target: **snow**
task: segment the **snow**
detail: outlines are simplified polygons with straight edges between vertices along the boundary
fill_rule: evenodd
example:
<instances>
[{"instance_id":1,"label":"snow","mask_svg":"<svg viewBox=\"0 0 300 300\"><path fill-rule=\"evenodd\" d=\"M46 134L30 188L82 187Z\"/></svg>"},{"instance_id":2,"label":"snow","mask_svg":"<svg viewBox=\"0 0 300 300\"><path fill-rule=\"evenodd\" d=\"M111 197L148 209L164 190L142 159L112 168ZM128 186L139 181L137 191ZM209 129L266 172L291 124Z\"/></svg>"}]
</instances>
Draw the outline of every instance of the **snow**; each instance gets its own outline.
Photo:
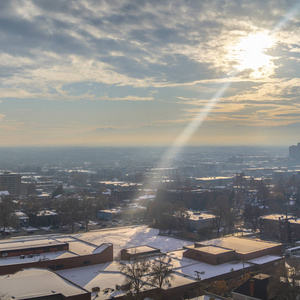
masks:
<instances>
[{"instance_id":1,"label":"snow","mask_svg":"<svg viewBox=\"0 0 300 300\"><path fill-rule=\"evenodd\" d=\"M109 247L109 244L103 244L101 245L95 249L93 250L93 254L100 253L102 252Z\"/></svg>"},{"instance_id":2,"label":"snow","mask_svg":"<svg viewBox=\"0 0 300 300\"><path fill-rule=\"evenodd\" d=\"M197 279L197 277L195 271L200 272L200 276L201 280L205 280L208 279L235 271L240 270L245 269L251 266L249 263L235 262L226 263L218 265L212 265L202 262L197 262L197 263L176 269L174 269L174 272L188 276L192 278Z\"/></svg>"},{"instance_id":3,"label":"snow","mask_svg":"<svg viewBox=\"0 0 300 300\"><path fill-rule=\"evenodd\" d=\"M0 265L10 265L37 262L41 260L51 260L65 258L78 256L68 251L61 251L59 252L51 252L42 254L38 255L40 254L33 255L33 257L31 257L27 255L22 259L18 256L1 258L0 261Z\"/></svg>"},{"instance_id":4,"label":"snow","mask_svg":"<svg viewBox=\"0 0 300 300\"><path fill-rule=\"evenodd\" d=\"M170 237L162 236L158 235L159 231L156 229L150 228L145 225L141 226L131 226L119 228L102 229L102 230L88 232L74 235L76 237L80 239L94 244L99 245L103 243L112 243L114 248L114 256L117 257L122 249L134 247L142 245L147 245L151 247L157 248L161 250L161 252L167 252L178 249L182 249L182 247L192 243L190 242L181 240Z\"/></svg>"},{"instance_id":5,"label":"snow","mask_svg":"<svg viewBox=\"0 0 300 300\"><path fill-rule=\"evenodd\" d=\"M13 298L17 299L32 298L38 298L49 295L57 295L62 294L66 297L71 297L79 294L86 294L86 291L64 279L58 276L54 273L50 271L43 269L37 269L33 268L23 270L11 275L0 276L0 289L2 295L9 295Z\"/></svg>"},{"instance_id":6,"label":"snow","mask_svg":"<svg viewBox=\"0 0 300 300\"><path fill-rule=\"evenodd\" d=\"M91 292L94 287L99 287L101 291L98 294L97 300L104 299L108 299L109 296L116 296L124 293L121 291L116 291L116 285L121 285L124 283L126 276L119 271L119 265L115 262L109 262L109 263L94 265L86 267L76 268L57 271L58 274L80 286ZM95 295L95 293L92 293L92 300Z\"/></svg>"},{"instance_id":7,"label":"snow","mask_svg":"<svg viewBox=\"0 0 300 300\"><path fill-rule=\"evenodd\" d=\"M247 261L250 263L257 264L261 265L259 264L264 264L269 262L276 261L280 259L282 259L282 257L278 256L271 255L267 255L265 256L260 257Z\"/></svg>"},{"instance_id":8,"label":"snow","mask_svg":"<svg viewBox=\"0 0 300 300\"><path fill-rule=\"evenodd\" d=\"M4 195L8 196L9 194L9 192L7 191L0 191L0 196Z\"/></svg>"}]
</instances>

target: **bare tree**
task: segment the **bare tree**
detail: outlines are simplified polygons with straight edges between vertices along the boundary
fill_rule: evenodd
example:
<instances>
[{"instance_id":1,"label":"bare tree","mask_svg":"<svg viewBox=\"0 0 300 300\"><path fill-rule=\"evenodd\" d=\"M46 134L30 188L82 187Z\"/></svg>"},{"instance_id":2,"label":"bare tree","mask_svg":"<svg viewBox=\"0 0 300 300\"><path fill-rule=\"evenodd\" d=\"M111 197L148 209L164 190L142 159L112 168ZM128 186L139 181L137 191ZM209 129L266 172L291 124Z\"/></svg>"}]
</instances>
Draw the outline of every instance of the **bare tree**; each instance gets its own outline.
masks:
<instances>
[{"instance_id":1,"label":"bare tree","mask_svg":"<svg viewBox=\"0 0 300 300\"><path fill-rule=\"evenodd\" d=\"M61 202L60 210L62 215L62 217L67 224L71 224L72 228L72 233L74 233L74 223L80 219L80 212L78 200L74 197L70 197L63 199Z\"/></svg>"},{"instance_id":2,"label":"bare tree","mask_svg":"<svg viewBox=\"0 0 300 300\"><path fill-rule=\"evenodd\" d=\"M140 299L140 293L143 287L147 284L146 280L145 275L149 274L150 268L150 262L144 258L137 255L125 262L120 262L120 271L126 275L126 278L123 286L121 287L126 291L134 294L134 298L138 300Z\"/></svg>"},{"instance_id":3,"label":"bare tree","mask_svg":"<svg viewBox=\"0 0 300 300\"><path fill-rule=\"evenodd\" d=\"M251 224L252 230L254 232L256 232L262 212L259 206L254 206L249 204L245 206L244 212L243 214L244 220L250 224Z\"/></svg>"},{"instance_id":4,"label":"bare tree","mask_svg":"<svg viewBox=\"0 0 300 300\"><path fill-rule=\"evenodd\" d=\"M6 231L7 227L12 224L15 223L16 218L14 214L14 207L15 205L10 196L2 196L0 200L0 223L2 227L2 234L5 239Z\"/></svg>"},{"instance_id":5,"label":"bare tree","mask_svg":"<svg viewBox=\"0 0 300 300\"><path fill-rule=\"evenodd\" d=\"M212 210L212 214L213 213L215 217L214 222L215 228L217 232L217 237L221 236L220 235L221 228L225 223L226 216L230 214L230 209L228 197L225 195L218 195L216 199L212 199L209 204L209 206Z\"/></svg>"},{"instance_id":6,"label":"bare tree","mask_svg":"<svg viewBox=\"0 0 300 300\"><path fill-rule=\"evenodd\" d=\"M299 260L295 259L291 259L288 261L289 267L284 267L276 271L270 279L267 288L268 295L269 299L276 299L297 300L300 293L299 279L300 275L299 270L300 264Z\"/></svg>"},{"instance_id":7,"label":"bare tree","mask_svg":"<svg viewBox=\"0 0 300 300\"><path fill-rule=\"evenodd\" d=\"M95 212L95 204L92 198L90 197L86 197L85 195L79 202L79 206L82 217L85 222L85 228L87 232L88 230L88 223L92 216L94 216Z\"/></svg>"},{"instance_id":8,"label":"bare tree","mask_svg":"<svg viewBox=\"0 0 300 300\"><path fill-rule=\"evenodd\" d=\"M167 256L159 256L159 257L152 261L151 266L150 264L151 273L149 282L154 285L159 287L158 295L157 299L162 299L162 289L165 285L169 287L171 286L170 281L173 277L172 270L172 266L170 265L171 261L171 258Z\"/></svg>"}]
</instances>

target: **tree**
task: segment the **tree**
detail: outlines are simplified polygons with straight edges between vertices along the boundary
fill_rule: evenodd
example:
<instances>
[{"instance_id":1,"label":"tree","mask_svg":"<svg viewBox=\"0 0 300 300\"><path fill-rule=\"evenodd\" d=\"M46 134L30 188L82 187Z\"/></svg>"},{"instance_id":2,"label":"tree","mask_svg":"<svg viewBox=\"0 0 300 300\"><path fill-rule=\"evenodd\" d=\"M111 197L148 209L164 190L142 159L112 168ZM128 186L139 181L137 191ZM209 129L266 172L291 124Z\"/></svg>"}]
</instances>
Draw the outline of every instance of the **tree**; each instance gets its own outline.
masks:
<instances>
[{"instance_id":1,"label":"tree","mask_svg":"<svg viewBox=\"0 0 300 300\"><path fill-rule=\"evenodd\" d=\"M68 224L71 224L72 228L72 233L74 233L74 223L80 219L80 212L78 200L79 202L79 200L73 197L70 197L63 199L60 204L60 209L62 216L63 220Z\"/></svg>"},{"instance_id":2,"label":"tree","mask_svg":"<svg viewBox=\"0 0 300 300\"><path fill-rule=\"evenodd\" d=\"M225 280L221 280L219 281L215 281L210 284L207 288L207 291L214 294L222 296L225 296L228 291L228 288L226 283Z\"/></svg>"},{"instance_id":3,"label":"tree","mask_svg":"<svg viewBox=\"0 0 300 300\"><path fill-rule=\"evenodd\" d=\"M122 287L123 290L129 293L133 293L134 294L134 298L138 300L141 299L140 294L140 293L142 289L147 283L145 278L143 277L148 274L149 274L150 268L150 262L144 258L137 255L125 262L120 262L120 271L126 275L126 278L123 286Z\"/></svg>"},{"instance_id":4,"label":"tree","mask_svg":"<svg viewBox=\"0 0 300 300\"><path fill-rule=\"evenodd\" d=\"M0 222L2 229L2 234L5 239L6 230L8 227L8 226L13 224L16 219L15 215L14 214L14 209L15 205L10 196L2 196L0 200Z\"/></svg>"},{"instance_id":5,"label":"tree","mask_svg":"<svg viewBox=\"0 0 300 300\"><path fill-rule=\"evenodd\" d=\"M219 194L215 199L211 199L209 203L209 207L211 208L214 215L215 216L214 223L217 233L217 237L221 236L220 235L221 227L225 225L225 229L232 226L233 223L234 225L234 220L229 203L229 201L228 197L224 194Z\"/></svg>"},{"instance_id":6,"label":"tree","mask_svg":"<svg viewBox=\"0 0 300 300\"><path fill-rule=\"evenodd\" d=\"M270 192L268 187L263 180L258 180L256 185L257 191L257 197L264 205L268 203Z\"/></svg>"},{"instance_id":7,"label":"tree","mask_svg":"<svg viewBox=\"0 0 300 300\"><path fill-rule=\"evenodd\" d=\"M299 278L299 270L300 264L299 260L294 259L290 259L288 262L289 267L284 267L276 271L270 279L267 287L267 291L269 299L276 299L297 300L300 293Z\"/></svg>"},{"instance_id":8,"label":"tree","mask_svg":"<svg viewBox=\"0 0 300 300\"><path fill-rule=\"evenodd\" d=\"M80 200L79 201L79 206L82 217L84 219L85 223L85 228L87 232L88 230L88 224L91 217L92 216L95 214L95 207L93 199L89 197L84 197Z\"/></svg>"},{"instance_id":9,"label":"tree","mask_svg":"<svg viewBox=\"0 0 300 300\"><path fill-rule=\"evenodd\" d=\"M166 256L159 256L159 257L152 261L151 265L150 266L151 271L150 277L151 275L149 282L154 285L159 287L158 299L162 299L162 289L164 285L170 286L170 281L173 277L172 272L172 266L170 265L171 261L171 258Z\"/></svg>"},{"instance_id":10,"label":"tree","mask_svg":"<svg viewBox=\"0 0 300 300\"><path fill-rule=\"evenodd\" d=\"M262 213L261 209L257 206L254 206L249 204L245 206L245 209L243 214L244 220L251 224L252 230L255 233L259 224L260 217L262 214Z\"/></svg>"},{"instance_id":11,"label":"tree","mask_svg":"<svg viewBox=\"0 0 300 300\"><path fill-rule=\"evenodd\" d=\"M38 198L36 195L32 195L28 197L25 204L25 211L26 213L29 217L31 226L37 226L37 215L40 210L42 210L42 207Z\"/></svg>"},{"instance_id":12,"label":"tree","mask_svg":"<svg viewBox=\"0 0 300 300\"><path fill-rule=\"evenodd\" d=\"M59 195L63 195L64 193L63 187L64 186L60 185L56 187L52 193L51 196L52 199Z\"/></svg>"}]
</instances>

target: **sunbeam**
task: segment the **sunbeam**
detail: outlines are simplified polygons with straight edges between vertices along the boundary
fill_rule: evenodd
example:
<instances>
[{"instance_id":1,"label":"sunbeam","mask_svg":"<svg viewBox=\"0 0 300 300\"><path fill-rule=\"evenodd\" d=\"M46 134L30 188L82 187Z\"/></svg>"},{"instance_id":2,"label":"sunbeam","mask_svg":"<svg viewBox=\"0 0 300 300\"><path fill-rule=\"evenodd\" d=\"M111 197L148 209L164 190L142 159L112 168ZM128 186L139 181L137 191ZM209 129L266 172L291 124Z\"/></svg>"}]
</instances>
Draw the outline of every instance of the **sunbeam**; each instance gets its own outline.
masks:
<instances>
[{"instance_id":1,"label":"sunbeam","mask_svg":"<svg viewBox=\"0 0 300 300\"><path fill-rule=\"evenodd\" d=\"M242 53L240 57L239 68L231 75L233 76L249 68L255 70L259 70L263 66L271 64L270 57L264 54L264 50L272 46L274 42L271 37L294 17L298 13L300 6L300 2L290 10L277 24L269 35L265 34L260 34L252 35L242 41L241 44ZM166 151L157 165L158 168L169 168L175 158L203 123L215 105L228 89L232 82L229 81L224 84L221 87L205 106L192 120L179 135L171 146ZM147 182L146 186L149 187L150 183L152 187L157 188L158 183L155 182L155 178L150 178ZM252 46L257 43L256 47ZM256 58L252 57L256 55ZM257 55L259 56L257 60Z\"/></svg>"}]
</instances>

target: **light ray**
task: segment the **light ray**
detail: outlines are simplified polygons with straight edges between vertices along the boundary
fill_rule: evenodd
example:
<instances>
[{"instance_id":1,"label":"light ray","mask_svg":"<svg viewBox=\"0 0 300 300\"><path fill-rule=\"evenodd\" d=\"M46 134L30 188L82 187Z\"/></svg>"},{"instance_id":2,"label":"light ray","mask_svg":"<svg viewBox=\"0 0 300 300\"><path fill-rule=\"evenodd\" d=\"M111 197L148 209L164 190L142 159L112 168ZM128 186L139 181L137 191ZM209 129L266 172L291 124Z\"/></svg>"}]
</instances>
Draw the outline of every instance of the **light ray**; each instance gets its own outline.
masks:
<instances>
[{"instance_id":1,"label":"light ray","mask_svg":"<svg viewBox=\"0 0 300 300\"><path fill-rule=\"evenodd\" d=\"M206 118L220 98L222 97L231 84L233 82L229 81L224 83L214 96L210 100L205 106L193 119L179 135L173 144L168 149L165 153L160 161L157 165L158 168L167 168L171 166L172 162L189 140L204 122ZM300 6L300 0L278 23L274 28L271 33L271 35L275 34L278 31L287 23L299 12ZM150 181L148 180L146 187L150 187L150 182L151 180L151 185L153 188L157 187L157 181L155 184L155 178L150 178ZM235 75L239 72L235 72L234 71Z\"/></svg>"},{"instance_id":2,"label":"light ray","mask_svg":"<svg viewBox=\"0 0 300 300\"><path fill-rule=\"evenodd\" d=\"M207 116L211 111L215 105L215 104L224 94L231 84L233 82L229 81L224 83L221 87L209 101L205 106L193 119L185 128L179 135L174 142L168 149L164 154L160 161L157 165L158 168L169 168L175 158L188 141L194 134L204 122ZM153 177L148 180L146 186L148 187L152 186L153 188L157 188L157 184L155 178Z\"/></svg>"}]
</instances>

